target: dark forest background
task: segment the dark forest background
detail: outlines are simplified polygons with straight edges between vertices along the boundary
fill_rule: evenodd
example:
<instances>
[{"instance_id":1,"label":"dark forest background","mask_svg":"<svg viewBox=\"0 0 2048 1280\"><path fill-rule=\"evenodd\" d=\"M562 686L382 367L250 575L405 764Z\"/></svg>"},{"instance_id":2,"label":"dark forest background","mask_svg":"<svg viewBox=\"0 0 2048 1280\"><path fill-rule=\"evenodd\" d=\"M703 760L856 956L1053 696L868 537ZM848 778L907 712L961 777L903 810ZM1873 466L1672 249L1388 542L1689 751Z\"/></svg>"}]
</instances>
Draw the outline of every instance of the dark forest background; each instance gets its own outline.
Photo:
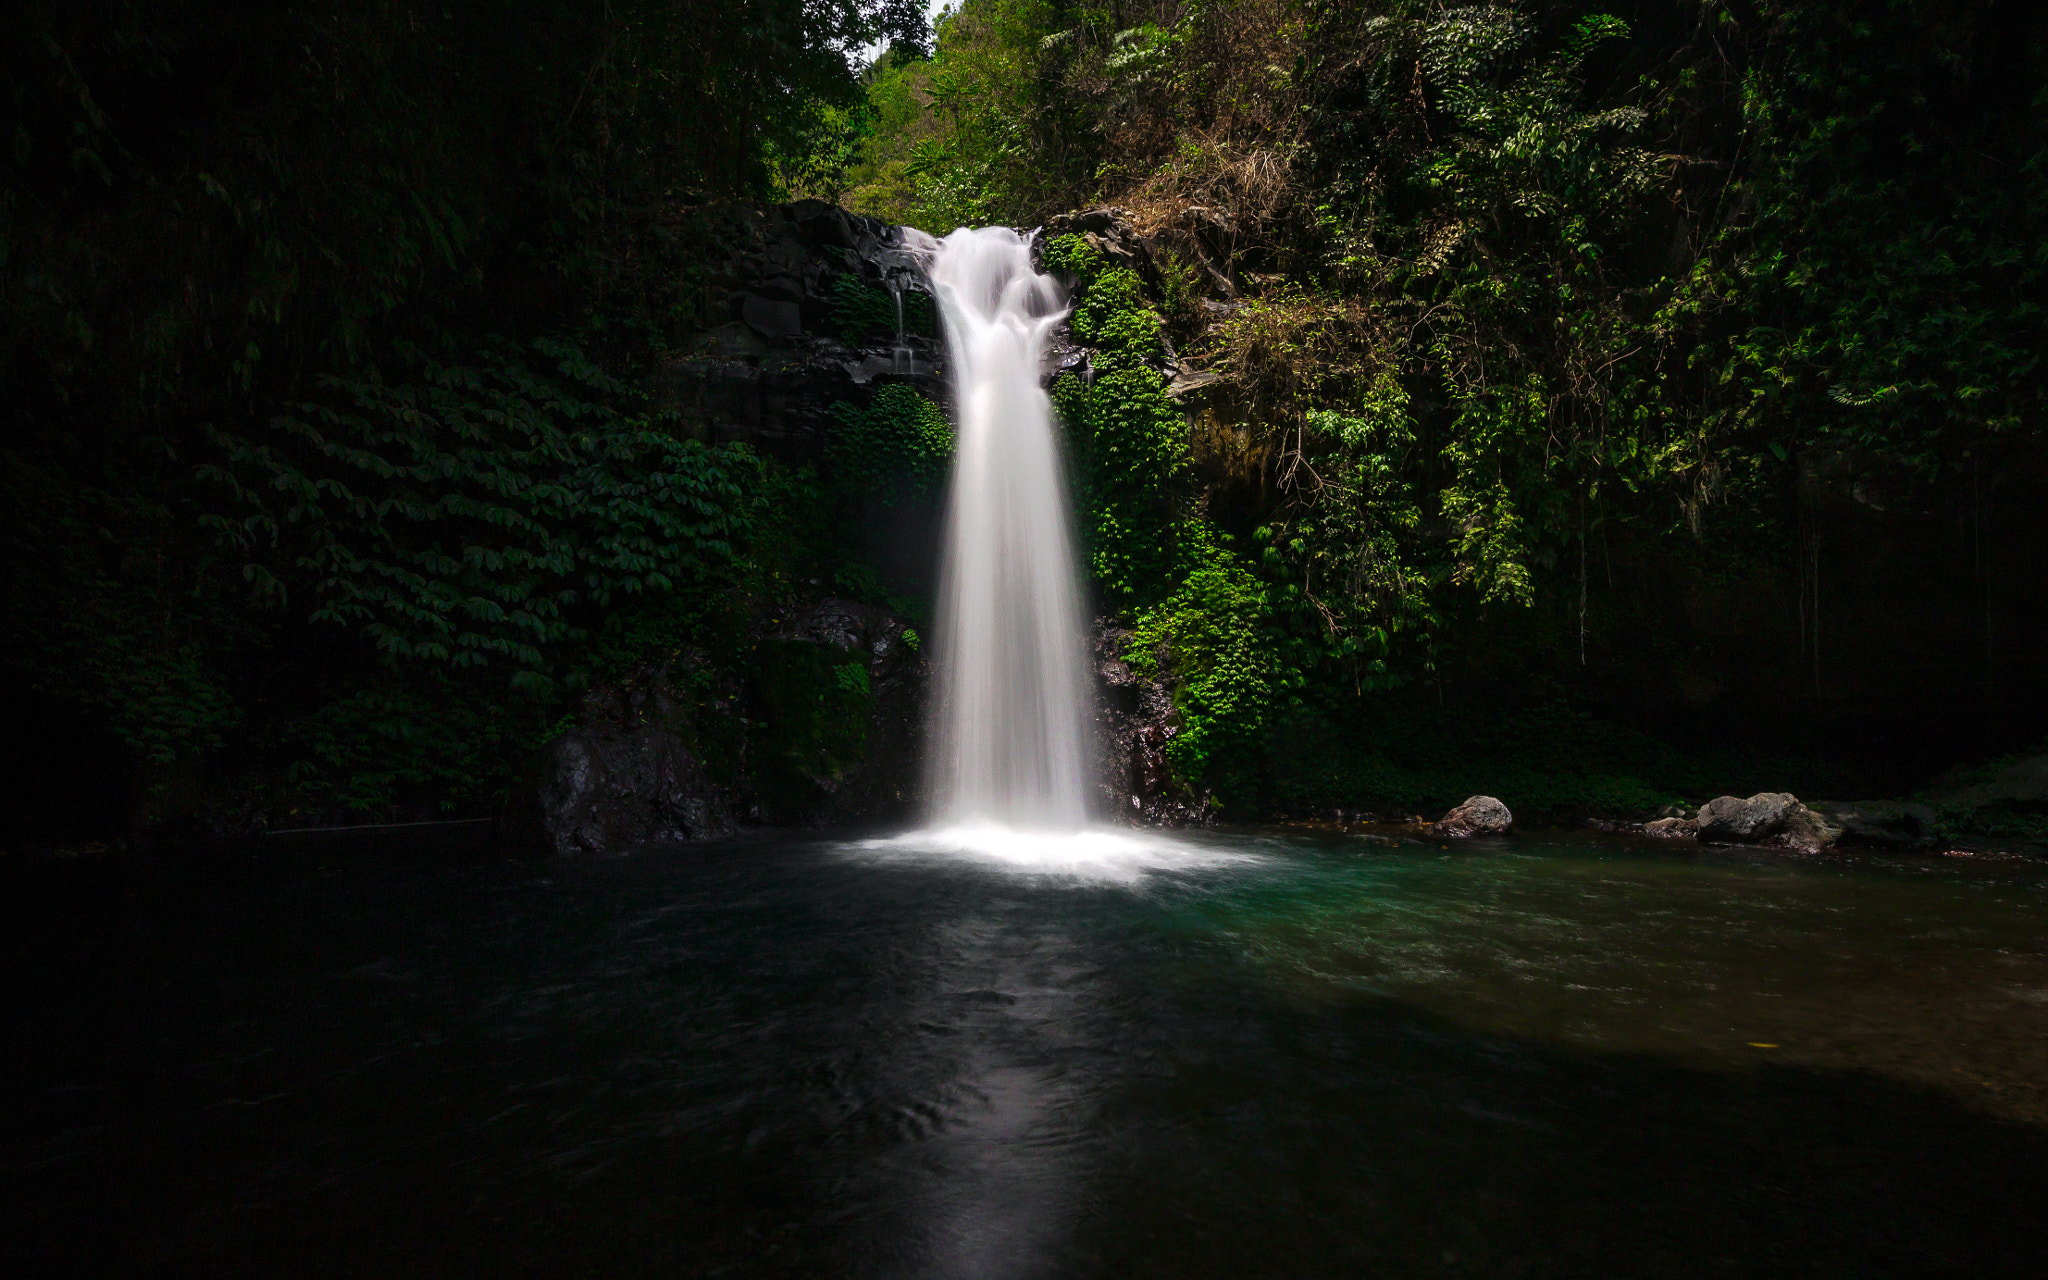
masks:
<instances>
[{"instance_id":1,"label":"dark forest background","mask_svg":"<svg viewBox=\"0 0 2048 1280\"><path fill-rule=\"evenodd\" d=\"M29 839L489 812L583 691L663 648L732 649L752 602L803 591L832 537L811 518L820 477L774 452L720 442L646 393L647 374L710 315L691 273L691 214L730 201L818 197L933 231L1115 204L1156 246L1144 271L1122 269L1073 236L1051 246L1106 376L1054 390L1070 428L1098 606L1125 619L1182 703L1179 781L1234 816L1433 797L1476 769L1543 774L1527 791L1598 809L1747 784L1904 795L1948 767L2034 746L2048 723L2048 457L2041 423L2048 264L2048 17L2011 1L1451 5L1320 0L967 0L930 30L912 0L558 0L29 3L6 33L0 193L0 739L9 820ZM1168 398L1161 352L1205 391Z\"/></svg>"}]
</instances>

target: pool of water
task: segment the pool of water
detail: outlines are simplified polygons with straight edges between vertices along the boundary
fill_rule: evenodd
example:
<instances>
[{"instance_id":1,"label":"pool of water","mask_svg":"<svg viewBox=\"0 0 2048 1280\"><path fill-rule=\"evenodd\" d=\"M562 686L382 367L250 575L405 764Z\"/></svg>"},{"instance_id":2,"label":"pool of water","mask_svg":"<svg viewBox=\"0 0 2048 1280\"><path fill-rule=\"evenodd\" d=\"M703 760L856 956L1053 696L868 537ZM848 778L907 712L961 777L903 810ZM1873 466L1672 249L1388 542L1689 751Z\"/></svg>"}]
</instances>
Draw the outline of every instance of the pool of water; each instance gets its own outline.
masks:
<instances>
[{"instance_id":1,"label":"pool of water","mask_svg":"<svg viewBox=\"0 0 2048 1280\"><path fill-rule=\"evenodd\" d=\"M38 1274L1012 1277L2040 1275L2048 1232L2048 864L2016 859L1841 856L1818 860L1576 835L1442 846L1395 838L1237 832L1111 838L1064 859L966 836L885 840L762 839L583 863L428 866L329 855L196 878L139 872L19 879L9 900L6 1125L0 1155L6 1250Z\"/></svg>"}]
</instances>

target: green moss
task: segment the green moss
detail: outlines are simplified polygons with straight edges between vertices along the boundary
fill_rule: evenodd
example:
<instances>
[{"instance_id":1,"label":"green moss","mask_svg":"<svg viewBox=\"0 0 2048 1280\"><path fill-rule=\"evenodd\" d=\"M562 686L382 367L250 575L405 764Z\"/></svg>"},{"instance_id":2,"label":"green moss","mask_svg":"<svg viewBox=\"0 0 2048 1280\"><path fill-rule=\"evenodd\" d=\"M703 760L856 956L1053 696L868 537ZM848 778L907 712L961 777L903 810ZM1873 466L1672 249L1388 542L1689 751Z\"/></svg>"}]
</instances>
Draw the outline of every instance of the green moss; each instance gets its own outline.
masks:
<instances>
[{"instance_id":1,"label":"green moss","mask_svg":"<svg viewBox=\"0 0 2048 1280\"><path fill-rule=\"evenodd\" d=\"M848 273L837 277L833 283L832 326L846 342L856 344L894 337L897 331L898 315L896 298L886 291L868 284L855 275ZM901 321L906 334L929 338L937 337L937 316L932 296L919 290L907 290L902 297Z\"/></svg>"},{"instance_id":2,"label":"green moss","mask_svg":"<svg viewBox=\"0 0 2048 1280\"><path fill-rule=\"evenodd\" d=\"M755 786L771 816L792 821L806 817L822 796L822 785L835 779L864 755L875 696L860 656L802 640L765 640L758 645L752 658L752 723L747 755Z\"/></svg>"}]
</instances>

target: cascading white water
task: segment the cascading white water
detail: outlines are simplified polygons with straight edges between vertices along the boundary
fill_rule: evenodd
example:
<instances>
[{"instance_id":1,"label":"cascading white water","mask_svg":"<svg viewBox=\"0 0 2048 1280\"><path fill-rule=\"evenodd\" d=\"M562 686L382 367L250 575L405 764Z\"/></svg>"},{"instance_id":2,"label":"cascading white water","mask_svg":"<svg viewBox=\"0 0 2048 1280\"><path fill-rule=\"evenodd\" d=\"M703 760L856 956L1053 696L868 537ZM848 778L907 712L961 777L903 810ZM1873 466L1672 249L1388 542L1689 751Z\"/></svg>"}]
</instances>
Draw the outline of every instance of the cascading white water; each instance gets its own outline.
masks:
<instances>
[{"instance_id":1,"label":"cascading white water","mask_svg":"<svg viewBox=\"0 0 2048 1280\"><path fill-rule=\"evenodd\" d=\"M957 396L958 435L947 507L936 642L938 691L929 793L935 821L947 826L997 825L1040 831L1077 831L1086 823L1089 762L1086 671L1080 594L1062 461L1039 368L1045 337L1066 313L1057 282L1032 270L1029 241L1007 228L959 229L931 248L929 276L941 310Z\"/></svg>"}]
</instances>

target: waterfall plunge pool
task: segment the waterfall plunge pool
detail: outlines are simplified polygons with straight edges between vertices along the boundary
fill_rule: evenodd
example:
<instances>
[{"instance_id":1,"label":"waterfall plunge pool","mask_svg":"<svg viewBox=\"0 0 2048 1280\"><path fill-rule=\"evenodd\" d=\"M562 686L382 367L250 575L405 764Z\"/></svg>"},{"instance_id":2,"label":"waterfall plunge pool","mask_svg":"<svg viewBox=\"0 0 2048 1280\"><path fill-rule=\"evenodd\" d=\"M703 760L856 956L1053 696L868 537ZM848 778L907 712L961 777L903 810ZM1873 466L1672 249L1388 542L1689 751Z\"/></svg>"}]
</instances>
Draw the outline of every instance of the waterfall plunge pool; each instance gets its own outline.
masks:
<instances>
[{"instance_id":1,"label":"waterfall plunge pool","mask_svg":"<svg viewBox=\"0 0 2048 1280\"><path fill-rule=\"evenodd\" d=\"M2035 862L1694 851L1614 837L1527 837L1455 847L1243 831L1104 834L1066 859L965 833L877 841L769 838L574 864L278 866L205 884L136 875L12 895L5 1196L9 1252L36 1274L233 1275L1138 1276L2033 1275L2048 1239L2038 1198L2048 1139L2048 869Z\"/></svg>"}]
</instances>

